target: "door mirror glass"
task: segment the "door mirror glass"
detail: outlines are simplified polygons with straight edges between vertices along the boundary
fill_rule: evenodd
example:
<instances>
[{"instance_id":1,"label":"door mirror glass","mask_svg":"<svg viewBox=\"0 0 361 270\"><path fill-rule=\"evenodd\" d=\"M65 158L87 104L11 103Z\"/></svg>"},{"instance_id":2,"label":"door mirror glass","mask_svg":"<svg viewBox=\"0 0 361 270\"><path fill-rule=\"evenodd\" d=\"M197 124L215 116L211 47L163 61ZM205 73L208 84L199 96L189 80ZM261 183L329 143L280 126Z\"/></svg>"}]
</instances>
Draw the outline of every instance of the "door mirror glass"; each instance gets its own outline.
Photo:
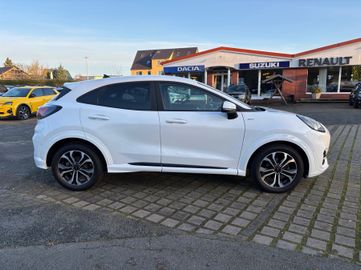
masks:
<instances>
[{"instance_id":1,"label":"door mirror glass","mask_svg":"<svg viewBox=\"0 0 361 270\"><path fill-rule=\"evenodd\" d=\"M227 113L228 119L234 119L238 117L237 110L237 106L233 103L228 101L224 101L222 107L222 111Z\"/></svg>"}]
</instances>

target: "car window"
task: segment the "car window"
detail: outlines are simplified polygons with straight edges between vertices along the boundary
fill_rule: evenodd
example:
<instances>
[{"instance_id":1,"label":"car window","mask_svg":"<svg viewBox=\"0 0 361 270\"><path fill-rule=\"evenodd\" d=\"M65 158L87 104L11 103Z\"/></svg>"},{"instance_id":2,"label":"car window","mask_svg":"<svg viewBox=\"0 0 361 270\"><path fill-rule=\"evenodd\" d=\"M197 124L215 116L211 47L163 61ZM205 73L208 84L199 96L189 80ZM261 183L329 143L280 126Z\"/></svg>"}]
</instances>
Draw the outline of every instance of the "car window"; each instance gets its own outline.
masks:
<instances>
[{"instance_id":1,"label":"car window","mask_svg":"<svg viewBox=\"0 0 361 270\"><path fill-rule=\"evenodd\" d=\"M131 83L123 83L104 86L88 93L78 98L78 102L102 106L118 108L122 109L139 110L151 110L150 82L133 82Z\"/></svg>"},{"instance_id":2,"label":"car window","mask_svg":"<svg viewBox=\"0 0 361 270\"><path fill-rule=\"evenodd\" d=\"M28 94L30 90L30 88L20 88L14 87L16 88L13 88L6 92L3 96L4 97L26 97Z\"/></svg>"},{"instance_id":3,"label":"car window","mask_svg":"<svg viewBox=\"0 0 361 270\"><path fill-rule=\"evenodd\" d=\"M43 91L45 96L54 95L56 94L53 89L49 88L43 88Z\"/></svg>"},{"instance_id":4,"label":"car window","mask_svg":"<svg viewBox=\"0 0 361 270\"><path fill-rule=\"evenodd\" d=\"M40 97L44 95L43 93L43 89L36 89L32 91L31 96L36 97Z\"/></svg>"},{"instance_id":5,"label":"car window","mask_svg":"<svg viewBox=\"0 0 361 270\"><path fill-rule=\"evenodd\" d=\"M164 82L159 82L160 88L164 110L173 111L220 111L222 107L223 102L222 98L211 93L203 89L190 85L180 83Z\"/></svg>"},{"instance_id":6,"label":"car window","mask_svg":"<svg viewBox=\"0 0 361 270\"><path fill-rule=\"evenodd\" d=\"M246 90L246 85L244 84L241 84L237 85L231 85L227 90L227 92L231 93L240 92L245 92Z\"/></svg>"}]
</instances>

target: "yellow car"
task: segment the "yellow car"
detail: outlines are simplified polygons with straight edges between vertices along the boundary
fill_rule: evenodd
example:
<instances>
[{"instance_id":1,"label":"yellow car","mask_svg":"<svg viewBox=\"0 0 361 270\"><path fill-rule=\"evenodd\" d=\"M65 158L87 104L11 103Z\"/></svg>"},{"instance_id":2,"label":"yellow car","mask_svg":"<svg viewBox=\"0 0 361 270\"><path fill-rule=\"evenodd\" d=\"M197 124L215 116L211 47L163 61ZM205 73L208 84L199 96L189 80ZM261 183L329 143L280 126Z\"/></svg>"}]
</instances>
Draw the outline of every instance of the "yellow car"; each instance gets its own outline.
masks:
<instances>
[{"instance_id":1,"label":"yellow car","mask_svg":"<svg viewBox=\"0 0 361 270\"><path fill-rule=\"evenodd\" d=\"M51 100L55 96L59 94L54 88L50 87L42 87L26 86L24 87L16 87L11 89L0 97L0 118L14 116L18 119L25 120L29 118L32 114L37 112L38 108L46 103Z\"/></svg>"}]
</instances>

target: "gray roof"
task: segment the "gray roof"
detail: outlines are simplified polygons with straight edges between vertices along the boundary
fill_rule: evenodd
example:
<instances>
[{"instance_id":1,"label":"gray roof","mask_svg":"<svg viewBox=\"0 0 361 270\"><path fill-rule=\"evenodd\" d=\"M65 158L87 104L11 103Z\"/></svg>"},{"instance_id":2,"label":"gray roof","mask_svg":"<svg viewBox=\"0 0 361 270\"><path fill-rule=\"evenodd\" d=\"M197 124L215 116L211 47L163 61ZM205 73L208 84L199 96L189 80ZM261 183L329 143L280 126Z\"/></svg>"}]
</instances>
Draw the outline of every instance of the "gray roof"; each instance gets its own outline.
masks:
<instances>
[{"instance_id":1,"label":"gray roof","mask_svg":"<svg viewBox=\"0 0 361 270\"><path fill-rule=\"evenodd\" d=\"M0 67L0 74L2 74L6 72L12 68L13 67Z\"/></svg>"},{"instance_id":2,"label":"gray roof","mask_svg":"<svg viewBox=\"0 0 361 270\"><path fill-rule=\"evenodd\" d=\"M175 58L189 55L190 54L196 53L198 51L198 47L191 47L187 48L177 48L165 49L145 50L141 50L137 51L137 52L132 65L131 70L142 69L151 69L151 60L154 59L165 59L169 58L172 54L173 52L173 58Z\"/></svg>"}]
</instances>

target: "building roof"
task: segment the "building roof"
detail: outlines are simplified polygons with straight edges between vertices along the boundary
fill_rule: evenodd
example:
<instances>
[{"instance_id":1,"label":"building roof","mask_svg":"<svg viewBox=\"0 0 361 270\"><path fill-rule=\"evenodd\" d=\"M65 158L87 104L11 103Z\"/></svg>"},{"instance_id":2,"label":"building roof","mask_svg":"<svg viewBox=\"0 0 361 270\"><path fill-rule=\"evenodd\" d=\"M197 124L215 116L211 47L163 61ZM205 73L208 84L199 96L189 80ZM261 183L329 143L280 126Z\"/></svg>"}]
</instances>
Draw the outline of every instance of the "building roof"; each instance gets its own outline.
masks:
<instances>
[{"instance_id":1,"label":"building roof","mask_svg":"<svg viewBox=\"0 0 361 270\"><path fill-rule=\"evenodd\" d=\"M281 53L277 52L273 52L257 50L238 48L227 47L223 46L199 52L184 56L178 57L173 58L173 59L162 62L161 64L165 64L174 62L202 55L214 52L221 51L239 52L242 53L260 55L280 57L288 58L292 58L313 53L331 49L347 45L354 43L361 42L361 38L357 38L348 41L342 42L321 47L315 49L309 50L294 54Z\"/></svg>"},{"instance_id":2,"label":"building roof","mask_svg":"<svg viewBox=\"0 0 361 270\"><path fill-rule=\"evenodd\" d=\"M10 70L11 69L13 68L11 67L0 67L0 75Z\"/></svg>"},{"instance_id":3,"label":"building roof","mask_svg":"<svg viewBox=\"0 0 361 270\"><path fill-rule=\"evenodd\" d=\"M176 57L181 57L193 54L197 52L198 48L196 47L190 47L188 48L174 48L166 49L144 50L138 50L135 57L132 65L131 70L144 69L151 69L151 60L154 59L167 59L171 57L171 56Z\"/></svg>"}]
</instances>

